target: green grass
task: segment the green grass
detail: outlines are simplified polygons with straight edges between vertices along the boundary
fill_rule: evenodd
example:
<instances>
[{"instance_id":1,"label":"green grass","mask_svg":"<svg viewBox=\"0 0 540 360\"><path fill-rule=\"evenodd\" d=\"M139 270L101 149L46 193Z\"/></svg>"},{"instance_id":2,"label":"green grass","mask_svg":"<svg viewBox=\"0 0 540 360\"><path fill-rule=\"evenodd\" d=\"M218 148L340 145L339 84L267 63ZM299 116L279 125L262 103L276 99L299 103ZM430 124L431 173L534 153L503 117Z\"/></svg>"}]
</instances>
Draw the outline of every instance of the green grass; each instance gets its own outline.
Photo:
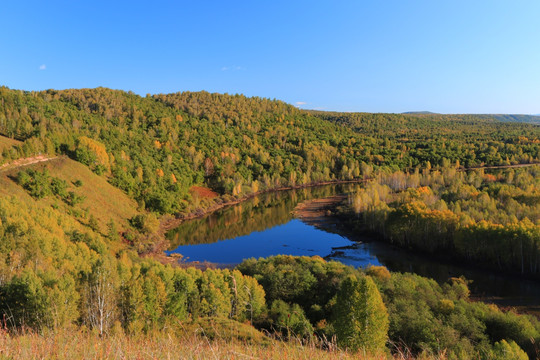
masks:
<instances>
[{"instance_id":1,"label":"green grass","mask_svg":"<svg viewBox=\"0 0 540 360\"><path fill-rule=\"evenodd\" d=\"M49 161L0 172L0 196L14 196L25 201L33 201L39 206L55 206L61 211L70 214L85 223L91 214L97 221L100 231L105 233L109 221L114 221L119 231L128 228L128 219L138 214L137 203L120 190L107 182L106 178L96 175L84 165L70 159L62 157ZM41 171L48 169L51 176L57 177L64 180L68 183L68 190L84 196L85 200L73 208L54 197L49 197L39 200L35 200L28 195L25 190L16 183L14 179L20 170L29 168ZM78 187L73 184L79 179L83 184ZM79 213L85 213L83 219Z\"/></svg>"}]
</instances>

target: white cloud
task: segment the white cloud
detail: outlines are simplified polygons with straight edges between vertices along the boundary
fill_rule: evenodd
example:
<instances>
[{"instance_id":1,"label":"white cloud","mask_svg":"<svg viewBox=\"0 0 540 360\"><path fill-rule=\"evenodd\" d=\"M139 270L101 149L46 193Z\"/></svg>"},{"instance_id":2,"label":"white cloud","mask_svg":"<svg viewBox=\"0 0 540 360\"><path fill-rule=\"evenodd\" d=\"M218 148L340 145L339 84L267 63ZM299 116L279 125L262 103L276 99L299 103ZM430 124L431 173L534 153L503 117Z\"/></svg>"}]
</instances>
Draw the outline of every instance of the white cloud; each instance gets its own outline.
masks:
<instances>
[{"instance_id":1,"label":"white cloud","mask_svg":"<svg viewBox=\"0 0 540 360\"><path fill-rule=\"evenodd\" d=\"M295 104L298 106L302 106L308 104L305 102L301 101L297 101Z\"/></svg>"},{"instance_id":2,"label":"white cloud","mask_svg":"<svg viewBox=\"0 0 540 360\"><path fill-rule=\"evenodd\" d=\"M237 71L244 70L244 68L240 66L223 66L221 69L221 71L229 71L229 70L233 71Z\"/></svg>"},{"instance_id":3,"label":"white cloud","mask_svg":"<svg viewBox=\"0 0 540 360\"><path fill-rule=\"evenodd\" d=\"M39 66L39 70L46 70L46 66L47 65L43 64Z\"/></svg>"}]
</instances>

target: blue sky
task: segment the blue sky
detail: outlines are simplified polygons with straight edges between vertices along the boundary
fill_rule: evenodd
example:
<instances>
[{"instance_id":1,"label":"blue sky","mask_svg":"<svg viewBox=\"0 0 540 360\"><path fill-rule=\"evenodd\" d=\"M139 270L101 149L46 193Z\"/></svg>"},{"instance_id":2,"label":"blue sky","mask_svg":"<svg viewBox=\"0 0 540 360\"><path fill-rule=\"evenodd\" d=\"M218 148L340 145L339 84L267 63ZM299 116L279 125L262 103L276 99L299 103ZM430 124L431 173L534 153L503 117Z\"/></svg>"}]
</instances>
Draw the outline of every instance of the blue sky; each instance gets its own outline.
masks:
<instances>
[{"instance_id":1,"label":"blue sky","mask_svg":"<svg viewBox=\"0 0 540 360\"><path fill-rule=\"evenodd\" d=\"M133 91L140 94L203 90L275 98L306 108L343 111L398 112L423 110L447 113L540 113L540 1L455 0L335 1L81 1L21 1L3 1L0 11L0 84L11 88L29 90L77 88L102 86Z\"/></svg>"}]
</instances>

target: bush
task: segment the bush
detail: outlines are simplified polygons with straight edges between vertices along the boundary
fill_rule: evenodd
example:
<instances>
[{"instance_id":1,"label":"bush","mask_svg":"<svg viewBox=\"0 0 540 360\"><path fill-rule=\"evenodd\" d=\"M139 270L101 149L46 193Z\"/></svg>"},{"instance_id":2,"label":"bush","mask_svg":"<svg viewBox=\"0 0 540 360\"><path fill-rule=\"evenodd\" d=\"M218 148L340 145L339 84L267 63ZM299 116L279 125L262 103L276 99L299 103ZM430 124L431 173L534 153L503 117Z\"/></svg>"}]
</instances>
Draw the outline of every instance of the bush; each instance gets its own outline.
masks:
<instances>
[{"instance_id":1,"label":"bush","mask_svg":"<svg viewBox=\"0 0 540 360\"><path fill-rule=\"evenodd\" d=\"M27 170L19 172L17 177L17 181L33 198L41 199L47 196L52 194L51 187L51 181L50 176L47 170L40 172L32 170Z\"/></svg>"},{"instance_id":2,"label":"bush","mask_svg":"<svg viewBox=\"0 0 540 360\"><path fill-rule=\"evenodd\" d=\"M135 216L130 219L130 224L135 228L145 234L153 234L157 232L159 228L160 222L159 224L159 220L156 215L149 213L151 214L140 214Z\"/></svg>"},{"instance_id":3,"label":"bush","mask_svg":"<svg viewBox=\"0 0 540 360\"><path fill-rule=\"evenodd\" d=\"M301 307L297 304L292 304L290 305L281 300L275 300L272 305L269 311L269 318L274 329L289 339L293 336L296 336L304 338L313 335L313 328Z\"/></svg>"}]
</instances>

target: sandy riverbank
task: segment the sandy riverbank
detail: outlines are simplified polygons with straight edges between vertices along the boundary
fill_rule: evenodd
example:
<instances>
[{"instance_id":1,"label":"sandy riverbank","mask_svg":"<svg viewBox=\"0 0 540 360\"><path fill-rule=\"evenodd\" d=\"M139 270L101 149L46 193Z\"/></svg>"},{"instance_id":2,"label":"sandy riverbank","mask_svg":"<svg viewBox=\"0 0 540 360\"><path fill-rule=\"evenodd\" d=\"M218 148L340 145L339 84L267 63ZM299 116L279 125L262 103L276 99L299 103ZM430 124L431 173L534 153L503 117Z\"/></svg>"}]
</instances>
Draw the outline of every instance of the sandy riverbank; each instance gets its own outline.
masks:
<instances>
[{"instance_id":1,"label":"sandy riverbank","mask_svg":"<svg viewBox=\"0 0 540 360\"><path fill-rule=\"evenodd\" d=\"M347 194L341 194L323 198L309 200L298 204L294 210L294 215L305 223L319 228L323 227L331 222L331 217L329 217L333 208L340 203L347 199Z\"/></svg>"}]
</instances>

